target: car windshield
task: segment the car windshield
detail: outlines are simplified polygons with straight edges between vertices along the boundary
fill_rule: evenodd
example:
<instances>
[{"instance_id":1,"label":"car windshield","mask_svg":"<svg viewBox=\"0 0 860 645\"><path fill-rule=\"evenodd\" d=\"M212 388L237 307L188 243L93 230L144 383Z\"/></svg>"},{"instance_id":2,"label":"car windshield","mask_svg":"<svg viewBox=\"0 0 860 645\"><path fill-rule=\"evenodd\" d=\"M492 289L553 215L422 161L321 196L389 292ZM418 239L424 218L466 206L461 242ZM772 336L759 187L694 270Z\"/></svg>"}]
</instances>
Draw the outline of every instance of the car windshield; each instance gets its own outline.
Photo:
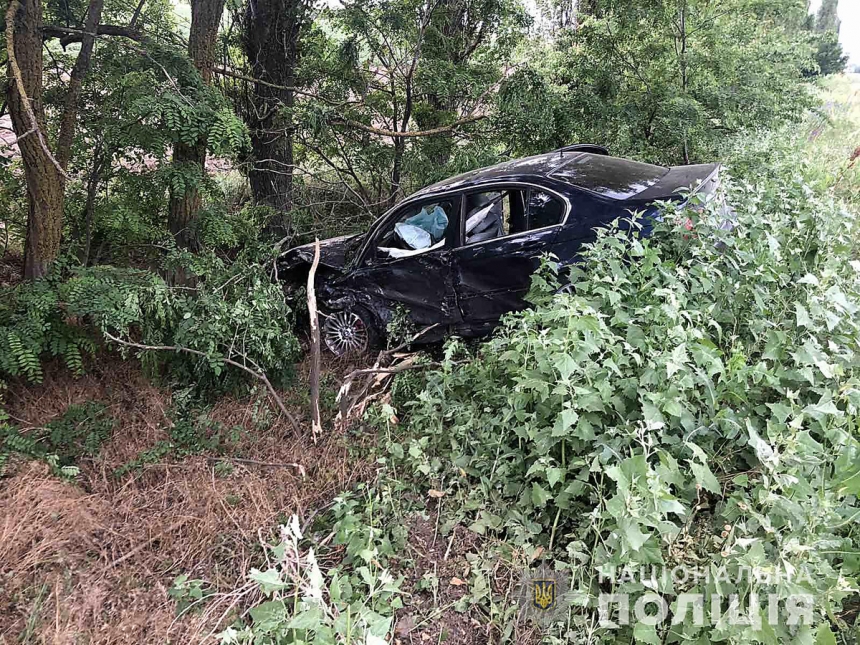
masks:
<instances>
[{"instance_id":1,"label":"car windshield","mask_svg":"<svg viewBox=\"0 0 860 645\"><path fill-rule=\"evenodd\" d=\"M655 184L668 172L666 168L625 159L587 153L581 153L554 172L551 176L575 186L615 199L622 200L631 198Z\"/></svg>"}]
</instances>

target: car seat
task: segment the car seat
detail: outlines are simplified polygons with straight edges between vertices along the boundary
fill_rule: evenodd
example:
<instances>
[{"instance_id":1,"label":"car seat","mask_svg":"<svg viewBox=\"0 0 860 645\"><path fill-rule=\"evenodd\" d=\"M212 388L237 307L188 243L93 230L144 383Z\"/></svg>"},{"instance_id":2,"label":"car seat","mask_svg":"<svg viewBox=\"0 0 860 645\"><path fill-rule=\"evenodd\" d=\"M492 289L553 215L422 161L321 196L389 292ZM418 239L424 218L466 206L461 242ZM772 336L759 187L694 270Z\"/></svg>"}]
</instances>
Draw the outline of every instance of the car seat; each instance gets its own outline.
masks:
<instances>
[{"instance_id":1,"label":"car seat","mask_svg":"<svg viewBox=\"0 0 860 645\"><path fill-rule=\"evenodd\" d=\"M496 238L502 236L503 229L501 195L494 199L484 193L472 197L473 208L467 214L465 227L466 243L471 244Z\"/></svg>"}]
</instances>

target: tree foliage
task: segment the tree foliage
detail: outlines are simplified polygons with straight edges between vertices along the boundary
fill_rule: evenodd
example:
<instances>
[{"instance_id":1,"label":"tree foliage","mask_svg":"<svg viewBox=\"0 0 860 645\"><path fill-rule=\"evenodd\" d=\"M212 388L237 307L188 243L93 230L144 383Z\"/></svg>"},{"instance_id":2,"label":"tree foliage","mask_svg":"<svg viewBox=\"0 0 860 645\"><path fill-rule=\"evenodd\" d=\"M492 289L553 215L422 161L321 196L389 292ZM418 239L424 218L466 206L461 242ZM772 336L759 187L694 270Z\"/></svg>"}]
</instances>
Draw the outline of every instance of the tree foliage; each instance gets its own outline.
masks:
<instances>
[{"instance_id":1,"label":"tree foliage","mask_svg":"<svg viewBox=\"0 0 860 645\"><path fill-rule=\"evenodd\" d=\"M553 146L582 140L609 144L613 150L665 163L694 162L712 158L725 136L756 127L770 127L798 116L811 100L800 79L812 53L803 25L804 3L790 2L668 0L642 3L602 2L594 15L585 17L575 28L562 29L534 60L545 62L531 65L511 77L500 95L500 115L505 138L519 151L535 153ZM523 111L533 92L538 99L531 110Z\"/></svg>"}]
</instances>

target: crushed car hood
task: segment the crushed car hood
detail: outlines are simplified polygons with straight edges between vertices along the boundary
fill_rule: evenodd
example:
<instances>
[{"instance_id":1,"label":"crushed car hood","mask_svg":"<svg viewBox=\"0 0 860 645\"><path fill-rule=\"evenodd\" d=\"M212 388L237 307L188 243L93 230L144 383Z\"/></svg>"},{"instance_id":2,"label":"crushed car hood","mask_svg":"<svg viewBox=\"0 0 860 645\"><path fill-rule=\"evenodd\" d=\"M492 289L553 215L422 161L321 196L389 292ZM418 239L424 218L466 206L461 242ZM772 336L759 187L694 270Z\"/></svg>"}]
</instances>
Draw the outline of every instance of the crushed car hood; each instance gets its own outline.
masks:
<instances>
[{"instance_id":1,"label":"crushed car hood","mask_svg":"<svg viewBox=\"0 0 860 645\"><path fill-rule=\"evenodd\" d=\"M325 266L336 269L343 269L349 258L350 251L354 250L360 243L362 237L359 233L327 239L320 242L320 263ZM314 253L314 242L289 249L282 254L279 261L279 266L285 269L293 268L302 264L312 264Z\"/></svg>"}]
</instances>

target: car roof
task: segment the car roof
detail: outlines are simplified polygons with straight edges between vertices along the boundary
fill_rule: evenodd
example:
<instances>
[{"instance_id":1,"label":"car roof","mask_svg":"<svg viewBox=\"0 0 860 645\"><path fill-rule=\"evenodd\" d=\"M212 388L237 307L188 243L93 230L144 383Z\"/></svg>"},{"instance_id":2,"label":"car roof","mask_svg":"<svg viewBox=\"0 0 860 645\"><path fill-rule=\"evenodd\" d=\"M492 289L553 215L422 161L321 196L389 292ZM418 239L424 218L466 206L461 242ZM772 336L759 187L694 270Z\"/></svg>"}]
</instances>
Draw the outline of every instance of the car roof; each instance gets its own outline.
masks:
<instances>
[{"instance_id":1,"label":"car roof","mask_svg":"<svg viewBox=\"0 0 860 645\"><path fill-rule=\"evenodd\" d=\"M588 152L560 150L508 161L460 174L433 184L417 192L413 197L452 190L462 189L496 181L520 181L527 182L549 178L616 200L625 200L633 197L653 185L668 172L667 168L638 162L627 159Z\"/></svg>"}]
</instances>

